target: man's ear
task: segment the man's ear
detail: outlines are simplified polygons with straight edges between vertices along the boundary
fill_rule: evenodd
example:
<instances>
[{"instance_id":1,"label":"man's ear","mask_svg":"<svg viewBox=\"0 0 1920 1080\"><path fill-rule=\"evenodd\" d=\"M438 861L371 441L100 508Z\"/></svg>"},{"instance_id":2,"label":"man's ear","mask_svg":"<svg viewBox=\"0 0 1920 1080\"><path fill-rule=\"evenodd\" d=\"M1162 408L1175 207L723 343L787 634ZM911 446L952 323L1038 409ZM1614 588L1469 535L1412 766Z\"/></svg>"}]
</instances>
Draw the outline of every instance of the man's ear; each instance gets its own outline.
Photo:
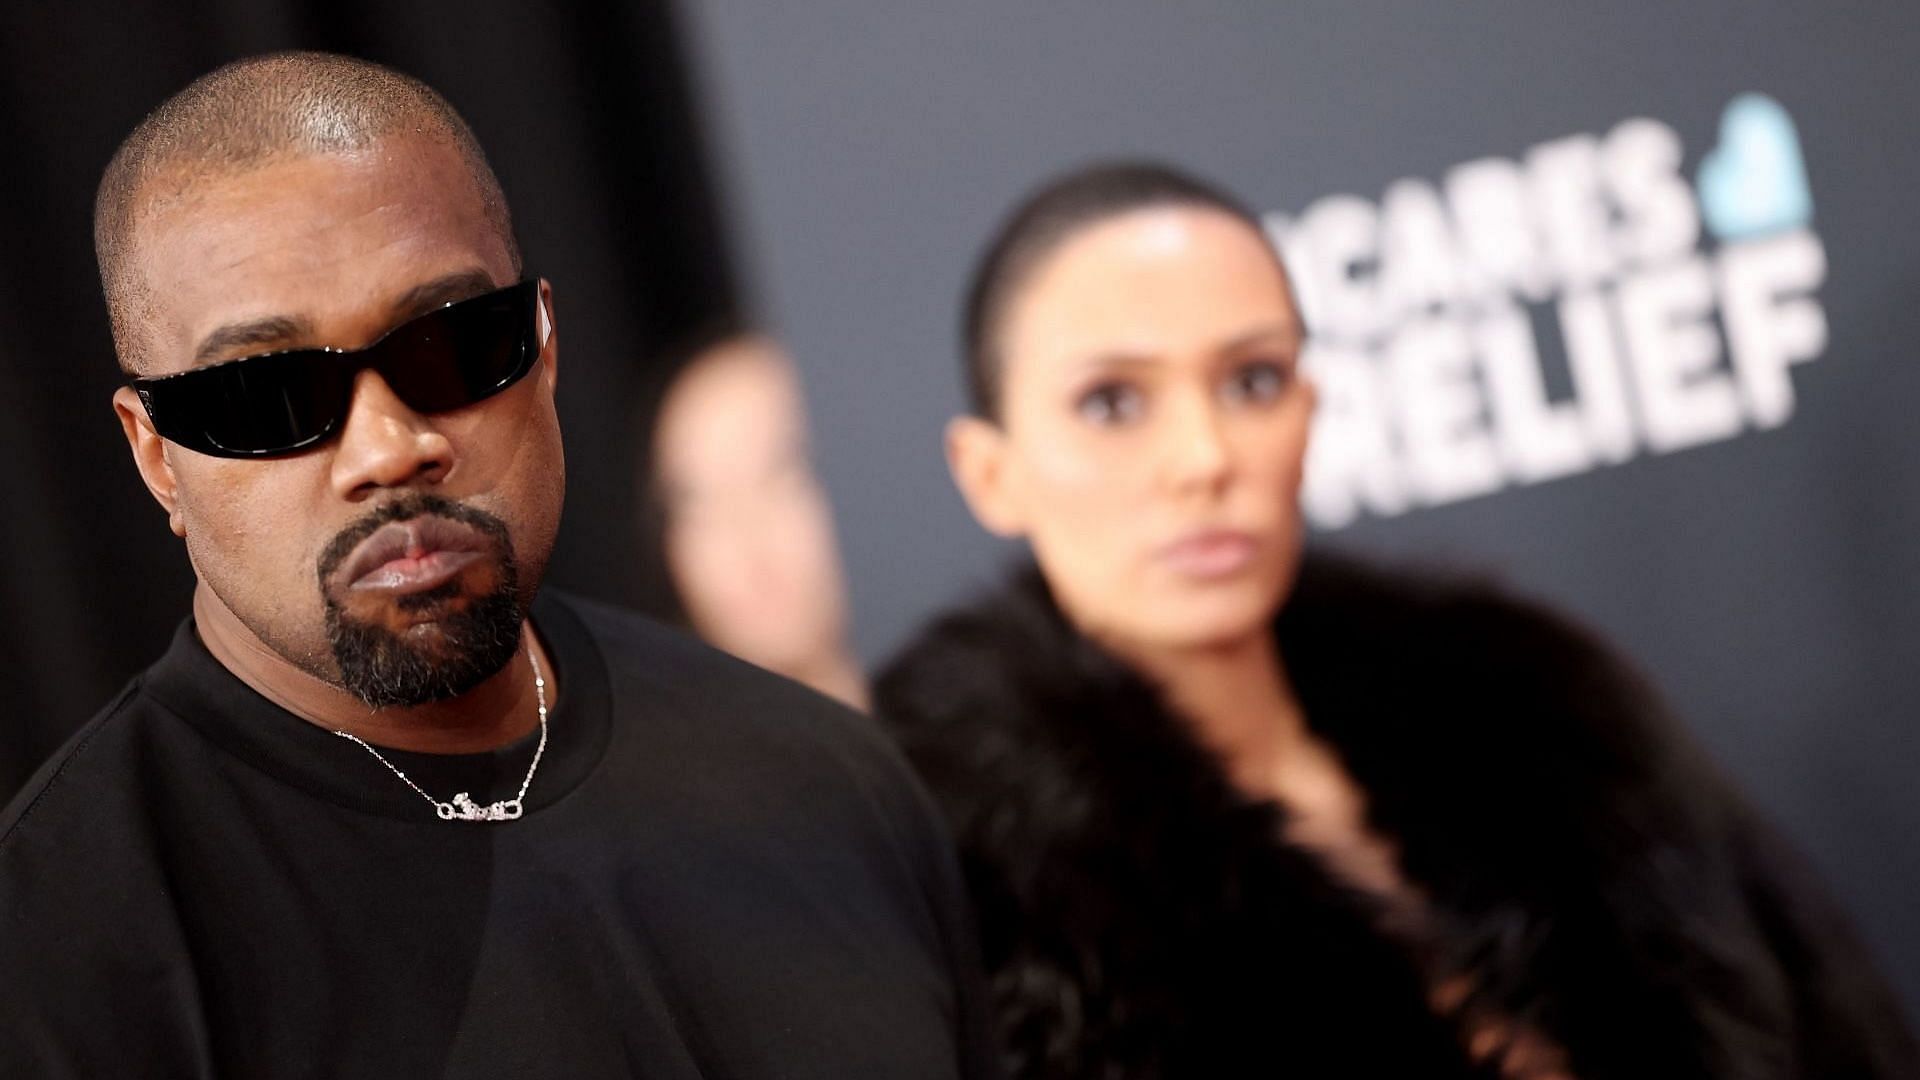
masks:
<instances>
[{"instance_id":1,"label":"man's ear","mask_svg":"<svg viewBox=\"0 0 1920 1080\"><path fill-rule=\"evenodd\" d=\"M121 386L113 393L113 406L120 421L136 466L151 494L168 515L169 526L176 536L185 537L185 525L178 508L176 478L166 455L165 442L153 429L149 418L135 390L128 386Z\"/></svg>"},{"instance_id":2,"label":"man's ear","mask_svg":"<svg viewBox=\"0 0 1920 1080\"><path fill-rule=\"evenodd\" d=\"M998 425L975 416L960 416L949 421L945 433L945 446L949 467L955 482L974 517L988 531L1002 537L1018 537L1026 532L1026 523L1013 463L1010 459L1006 433Z\"/></svg>"},{"instance_id":3,"label":"man's ear","mask_svg":"<svg viewBox=\"0 0 1920 1080\"><path fill-rule=\"evenodd\" d=\"M549 391L557 389L558 350L557 333L550 282L543 278L539 280L538 293L537 339L540 351L539 363L544 371Z\"/></svg>"}]
</instances>

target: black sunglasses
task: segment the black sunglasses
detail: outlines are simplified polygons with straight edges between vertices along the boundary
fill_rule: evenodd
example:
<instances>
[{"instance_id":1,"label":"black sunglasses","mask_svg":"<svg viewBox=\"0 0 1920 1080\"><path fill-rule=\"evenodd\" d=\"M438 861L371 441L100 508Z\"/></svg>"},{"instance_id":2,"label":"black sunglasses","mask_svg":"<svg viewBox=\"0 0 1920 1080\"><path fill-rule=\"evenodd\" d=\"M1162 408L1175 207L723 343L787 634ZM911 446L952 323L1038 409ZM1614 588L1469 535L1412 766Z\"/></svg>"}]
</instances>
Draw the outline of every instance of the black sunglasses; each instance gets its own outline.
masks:
<instances>
[{"instance_id":1,"label":"black sunglasses","mask_svg":"<svg viewBox=\"0 0 1920 1080\"><path fill-rule=\"evenodd\" d=\"M155 431L167 440L203 454L231 458L251 458L287 454L313 447L337 433L350 413L354 377L371 367L408 407L423 413L438 413L474 404L507 388L529 372L541 350L538 281L529 281L449 304L397 326L375 342L360 349L306 348L245 357L170 375L132 380Z\"/></svg>"}]
</instances>

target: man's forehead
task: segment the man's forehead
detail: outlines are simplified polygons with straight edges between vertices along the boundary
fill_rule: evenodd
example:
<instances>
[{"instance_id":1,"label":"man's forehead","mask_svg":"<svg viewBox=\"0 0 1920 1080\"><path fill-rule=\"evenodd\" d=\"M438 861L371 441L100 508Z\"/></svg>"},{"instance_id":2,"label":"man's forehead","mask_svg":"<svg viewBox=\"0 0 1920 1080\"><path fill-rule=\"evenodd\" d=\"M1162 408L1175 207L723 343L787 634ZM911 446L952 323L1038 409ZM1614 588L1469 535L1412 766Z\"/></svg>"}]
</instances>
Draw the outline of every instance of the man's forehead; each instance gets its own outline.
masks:
<instances>
[{"instance_id":1,"label":"man's forehead","mask_svg":"<svg viewBox=\"0 0 1920 1080\"><path fill-rule=\"evenodd\" d=\"M512 258L487 213L477 187L455 153L429 144L411 147L382 145L353 153L289 156L236 172L212 173L175 182L142 216L136 227L136 248L149 350L156 367L171 371L189 366L197 340L234 320L305 319L317 328L384 314L406 291L452 273L480 268L501 285L512 278Z\"/></svg>"}]
</instances>

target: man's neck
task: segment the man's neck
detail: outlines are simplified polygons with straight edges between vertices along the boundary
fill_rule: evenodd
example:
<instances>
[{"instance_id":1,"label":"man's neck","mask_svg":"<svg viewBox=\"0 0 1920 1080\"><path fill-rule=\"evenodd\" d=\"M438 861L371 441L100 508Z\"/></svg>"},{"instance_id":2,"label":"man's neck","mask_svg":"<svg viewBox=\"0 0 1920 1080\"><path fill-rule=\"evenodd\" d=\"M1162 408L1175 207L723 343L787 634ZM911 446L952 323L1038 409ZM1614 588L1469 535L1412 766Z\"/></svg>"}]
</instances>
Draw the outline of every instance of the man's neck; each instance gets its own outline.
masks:
<instances>
[{"instance_id":1,"label":"man's neck","mask_svg":"<svg viewBox=\"0 0 1920 1080\"><path fill-rule=\"evenodd\" d=\"M546 682L546 698L550 707L559 699L553 668L530 624L522 624L522 653L489 678L457 697L415 706L370 707L351 693L300 668L262 641L202 582L195 590L193 608L197 633L215 659L259 694L304 720L331 731L343 731L383 748L446 754L485 752L517 740L538 726L538 699L533 668L523 657L531 646Z\"/></svg>"}]
</instances>

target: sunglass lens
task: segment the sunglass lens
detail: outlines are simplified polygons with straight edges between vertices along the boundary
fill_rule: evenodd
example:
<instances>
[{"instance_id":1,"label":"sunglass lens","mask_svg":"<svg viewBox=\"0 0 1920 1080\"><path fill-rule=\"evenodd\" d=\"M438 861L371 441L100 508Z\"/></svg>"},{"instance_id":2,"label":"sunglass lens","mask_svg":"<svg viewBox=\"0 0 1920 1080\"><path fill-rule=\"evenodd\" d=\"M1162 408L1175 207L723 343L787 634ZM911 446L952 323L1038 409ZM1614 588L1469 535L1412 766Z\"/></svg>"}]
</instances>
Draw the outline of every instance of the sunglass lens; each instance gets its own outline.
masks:
<instances>
[{"instance_id":1,"label":"sunglass lens","mask_svg":"<svg viewBox=\"0 0 1920 1080\"><path fill-rule=\"evenodd\" d=\"M505 388L529 371L536 348L533 342L534 286L528 283L459 303L421 317L400 328L378 347L384 355L376 365L383 378L410 407L423 412L441 412L473 404Z\"/></svg>"},{"instance_id":2,"label":"sunglass lens","mask_svg":"<svg viewBox=\"0 0 1920 1080\"><path fill-rule=\"evenodd\" d=\"M311 350L256 358L246 362L208 368L162 384L153 400L156 425L165 425L162 433L184 445L223 456L256 456L294 451L326 437L344 413L347 388L337 357Z\"/></svg>"}]
</instances>

